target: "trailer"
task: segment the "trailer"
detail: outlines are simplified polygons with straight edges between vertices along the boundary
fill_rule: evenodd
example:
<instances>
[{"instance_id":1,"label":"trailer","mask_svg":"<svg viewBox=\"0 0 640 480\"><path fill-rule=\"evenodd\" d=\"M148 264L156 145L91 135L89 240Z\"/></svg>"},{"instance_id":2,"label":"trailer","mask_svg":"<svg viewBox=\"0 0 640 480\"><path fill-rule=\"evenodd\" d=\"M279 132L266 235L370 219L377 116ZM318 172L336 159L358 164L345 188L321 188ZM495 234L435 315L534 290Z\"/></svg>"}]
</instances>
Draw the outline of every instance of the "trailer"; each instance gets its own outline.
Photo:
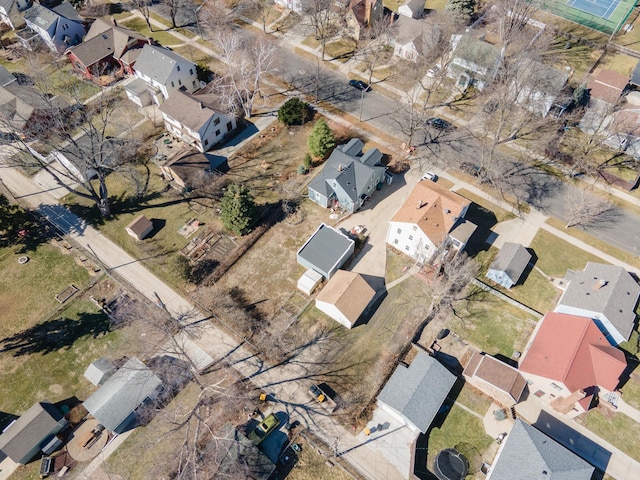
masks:
<instances>
[{"instance_id":1,"label":"trailer","mask_svg":"<svg viewBox=\"0 0 640 480\"><path fill-rule=\"evenodd\" d=\"M310 395L324 408L331 413L335 410L337 406L334 400L327 393L326 388L321 388L323 387L315 384L310 386L309 391Z\"/></svg>"}]
</instances>

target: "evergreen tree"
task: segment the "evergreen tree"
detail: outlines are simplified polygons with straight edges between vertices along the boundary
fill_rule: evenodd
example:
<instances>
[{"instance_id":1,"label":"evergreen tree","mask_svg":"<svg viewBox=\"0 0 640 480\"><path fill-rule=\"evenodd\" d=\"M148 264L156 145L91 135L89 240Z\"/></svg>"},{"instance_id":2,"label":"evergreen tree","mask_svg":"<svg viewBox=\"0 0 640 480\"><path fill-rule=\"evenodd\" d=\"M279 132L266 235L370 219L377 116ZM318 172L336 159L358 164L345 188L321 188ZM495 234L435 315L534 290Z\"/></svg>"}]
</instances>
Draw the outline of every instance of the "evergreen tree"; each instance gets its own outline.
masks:
<instances>
[{"instance_id":1,"label":"evergreen tree","mask_svg":"<svg viewBox=\"0 0 640 480\"><path fill-rule=\"evenodd\" d=\"M237 184L230 184L220 202L221 210L221 218L225 228L239 235L244 235L250 232L254 223L256 213L254 200L247 187Z\"/></svg>"},{"instance_id":2,"label":"evergreen tree","mask_svg":"<svg viewBox=\"0 0 640 480\"><path fill-rule=\"evenodd\" d=\"M330 150L334 148L336 144L335 138L331 130L326 123L324 119L320 118L315 124L308 138L308 146L311 153L315 156L324 158Z\"/></svg>"},{"instance_id":3,"label":"evergreen tree","mask_svg":"<svg viewBox=\"0 0 640 480\"><path fill-rule=\"evenodd\" d=\"M467 23L469 22L475 11L476 4L476 0L447 0L445 8L449 12L457 19L462 22Z\"/></svg>"},{"instance_id":4,"label":"evergreen tree","mask_svg":"<svg viewBox=\"0 0 640 480\"><path fill-rule=\"evenodd\" d=\"M278 111L278 119L287 125L303 124L307 120L308 106L305 102L296 97L293 97L288 100L282 105Z\"/></svg>"}]
</instances>

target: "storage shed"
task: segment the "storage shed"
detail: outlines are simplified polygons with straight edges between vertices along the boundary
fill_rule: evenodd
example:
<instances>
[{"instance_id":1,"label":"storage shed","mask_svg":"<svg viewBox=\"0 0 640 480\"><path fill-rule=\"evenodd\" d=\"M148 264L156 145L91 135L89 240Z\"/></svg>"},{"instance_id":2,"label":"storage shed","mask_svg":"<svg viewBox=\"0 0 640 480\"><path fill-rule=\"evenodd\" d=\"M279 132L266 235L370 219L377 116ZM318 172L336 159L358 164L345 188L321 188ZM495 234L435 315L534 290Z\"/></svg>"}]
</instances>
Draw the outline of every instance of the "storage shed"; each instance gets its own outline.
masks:
<instances>
[{"instance_id":1,"label":"storage shed","mask_svg":"<svg viewBox=\"0 0 640 480\"><path fill-rule=\"evenodd\" d=\"M299 279L297 283L297 288L307 295L311 295L317 286L322 280L323 278L321 274L312 269L308 269Z\"/></svg>"},{"instance_id":2,"label":"storage shed","mask_svg":"<svg viewBox=\"0 0 640 480\"><path fill-rule=\"evenodd\" d=\"M355 241L339 231L323 223L318 228L297 253L297 262L301 265L317 272L327 279L331 278L336 271L344 265L354 252L355 246Z\"/></svg>"},{"instance_id":3,"label":"storage shed","mask_svg":"<svg viewBox=\"0 0 640 480\"><path fill-rule=\"evenodd\" d=\"M115 366L107 359L102 357L97 359L88 366L84 374L85 378L90 381L93 385L98 386L103 384L115 371Z\"/></svg>"},{"instance_id":4,"label":"storage shed","mask_svg":"<svg viewBox=\"0 0 640 480\"><path fill-rule=\"evenodd\" d=\"M141 240L145 238L153 229L153 224L145 215L140 215L127 225L126 230L128 234L137 240Z\"/></svg>"},{"instance_id":5,"label":"storage shed","mask_svg":"<svg viewBox=\"0 0 640 480\"><path fill-rule=\"evenodd\" d=\"M516 243L506 242L490 266L488 271L486 277L500 285L508 289L517 284L530 261L532 256L522 245Z\"/></svg>"}]
</instances>

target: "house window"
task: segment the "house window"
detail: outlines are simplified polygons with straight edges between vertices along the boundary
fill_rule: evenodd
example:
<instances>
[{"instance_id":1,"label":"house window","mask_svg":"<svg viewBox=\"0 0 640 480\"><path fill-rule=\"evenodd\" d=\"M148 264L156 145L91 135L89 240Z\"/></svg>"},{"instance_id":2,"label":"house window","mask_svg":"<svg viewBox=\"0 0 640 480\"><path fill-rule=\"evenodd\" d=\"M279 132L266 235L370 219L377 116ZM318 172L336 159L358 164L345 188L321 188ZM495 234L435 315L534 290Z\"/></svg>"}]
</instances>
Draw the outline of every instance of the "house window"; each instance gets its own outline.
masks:
<instances>
[{"instance_id":1,"label":"house window","mask_svg":"<svg viewBox=\"0 0 640 480\"><path fill-rule=\"evenodd\" d=\"M190 68L190 69L189 73L190 71L190 76L193 76L194 73L192 68Z\"/></svg>"},{"instance_id":2,"label":"house window","mask_svg":"<svg viewBox=\"0 0 640 480\"><path fill-rule=\"evenodd\" d=\"M409 240L413 240L413 235L409 235L408 239L409 237Z\"/></svg>"},{"instance_id":3,"label":"house window","mask_svg":"<svg viewBox=\"0 0 640 480\"><path fill-rule=\"evenodd\" d=\"M213 122L213 125L216 126L220 123L220 118L218 117L216 117Z\"/></svg>"},{"instance_id":4,"label":"house window","mask_svg":"<svg viewBox=\"0 0 640 480\"><path fill-rule=\"evenodd\" d=\"M171 82L171 87L174 88L175 88L175 84L172 80Z\"/></svg>"},{"instance_id":5,"label":"house window","mask_svg":"<svg viewBox=\"0 0 640 480\"><path fill-rule=\"evenodd\" d=\"M397 230L397 234L401 234L402 232L401 228L398 228Z\"/></svg>"},{"instance_id":6,"label":"house window","mask_svg":"<svg viewBox=\"0 0 640 480\"><path fill-rule=\"evenodd\" d=\"M417 225L414 225L412 228L413 231L416 231L417 229Z\"/></svg>"},{"instance_id":7,"label":"house window","mask_svg":"<svg viewBox=\"0 0 640 480\"><path fill-rule=\"evenodd\" d=\"M179 86L180 85L182 85L182 83L180 79L178 81Z\"/></svg>"},{"instance_id":8,"label":"house window","mask_svg":"<svg viewBox=\"0 0 640 480\"><path fill-rule=\"evenodd\" d=\"M230 120L227 124L227 131L230 132L232 130L233 126L231 121Z\"/></svg>"},{"instance_id":9,"label":"house window","mask_svg":"<svg viewBox=\"0 0 640 480\"><path fill-rule=\"evenodd\" d=\"M397 245L398 245L399 241L398 239L394 239L394 244Z\"/></svg>"},{"instance_id":10,"label":"house window","mask_svg":"<svg viewBox=\"0 0 640 480\"><path fill-rule=\"evenodd\" d=\"M207 146L208 146L209 142L208 139L205 139L204 145Z\"/></svg>"},{"instance_id":11,"label":"house window","mask_svg":"<svg viewBox=\"0 0 640 480\"><path fill-rule=\"evenodd\" d=\"M177 67L176 66L178 73L180 71L180 67L178 64Z\"/></svg>"},{"instance_id":12,"label":"house window","mask_svg":"<svg viewBox=\"0 0 640 480\"><path fill-rule=\"evenodd\" d=\"M192 83L192 84L195 89L196 85L196 83L195 79Z\"/></svg>"},{"instance_id":13,"label":"house window","mask_svg":"<svg viewBox=\"0 0 640 480\"><path fill-rule=\"evenodd\" d=\"M220 131L218 128L215 133L216 137L220 135Z\"/></svg>"},{"instance_id":14,"label":"house window","mask_svg":"<svg viewBox=\"0 0 640 480\"><path fill-rule=\"evenodd\" d=\"M560 386L555 383L551 383L550 386L551 386L555 389L559 391L562 391L563 390L561 386Z\"/></svg>"},{"instance_id":15,"label":"house window","mask_svg":"<svg viewBox=\"0 0 640 480\"><path fill-rule=\"evenodd\" d=\"M405 250L408 251L410 250L410 247L409 246L405 246Z\"/></svg>"}]
</instances>

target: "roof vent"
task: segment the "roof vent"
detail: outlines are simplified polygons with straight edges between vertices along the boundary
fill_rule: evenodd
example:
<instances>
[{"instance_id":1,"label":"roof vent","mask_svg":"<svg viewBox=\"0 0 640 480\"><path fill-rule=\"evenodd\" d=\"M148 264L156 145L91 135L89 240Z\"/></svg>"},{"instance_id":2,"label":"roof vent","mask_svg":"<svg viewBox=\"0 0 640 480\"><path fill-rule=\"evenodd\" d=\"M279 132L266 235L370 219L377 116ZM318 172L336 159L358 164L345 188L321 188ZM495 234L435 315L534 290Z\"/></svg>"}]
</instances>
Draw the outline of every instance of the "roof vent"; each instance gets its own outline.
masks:
<instances>
[{"instance_id":1,"label":"roof vent","mask_svg":"<svg viewBox=\"0 0 640 480\"><path fill-rule=\"evenodd\" d=\"M603 279L601 279L593 285L593 289L596 290L600 289L607 285L608 283L608 281Z\"/></svg>"},{"instance_id":2,"label":"roof vent","mask_svg":"<svg viewBox=\"0 0 640 480\"><path fill-rule=\"evenodd\" d=\"M422 200L419 200L417 209L421 209L425 204Z\"/></svg>"},{"instance_id":3,"label":"roof vent","mask_svg":"<svg viewBox=\"0 0 640 480\"><path fill-rule=\"evenodd\" d=\"M202 101L197 102L199 103L199 105L200 109L204 109L205 107Z\"/></svg>"},{"instance_id":4,"label":"roof vent","mask_svg":"<svg viewBox=\"0 0 640 480\"><path fill-rule=\"evenodd\" d=\"M449 209L445 209L445 213L448 214L452 213L451 212L451 210Z\"/></svg>"}]
</instances>

